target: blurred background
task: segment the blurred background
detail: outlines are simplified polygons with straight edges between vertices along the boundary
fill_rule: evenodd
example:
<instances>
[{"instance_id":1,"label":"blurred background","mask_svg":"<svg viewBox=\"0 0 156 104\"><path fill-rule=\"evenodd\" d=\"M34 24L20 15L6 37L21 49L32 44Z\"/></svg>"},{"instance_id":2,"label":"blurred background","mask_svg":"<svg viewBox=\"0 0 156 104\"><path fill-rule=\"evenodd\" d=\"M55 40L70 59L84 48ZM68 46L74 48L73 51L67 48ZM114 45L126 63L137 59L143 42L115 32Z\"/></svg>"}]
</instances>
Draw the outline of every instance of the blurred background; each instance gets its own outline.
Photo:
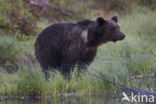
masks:
<instances>
[{"instance_id":1,"label":"blurred background","mask_svg":"<svg viewBox=\"0 0 156 104\"><path fill-rule=\"evenodd\" d=\"M149 8L150 10L154 10L156 7L156 1L154 0L13 0L1 0L0 3L0 27L1 31L0 34L4 34L1 32L5 30L7 34L12 34L25 35L36 35L41 31L40 27L42 28L42 26L38 26L39 25L38 23L42 21L43 22L52 23L64 21L70 21L68 22L74 21L76 22L85 18L92 19L98 16L101 16L106 17L113 14L126 15L130 14L131 12L137 9Z\"/></svg>"}]
</instances>

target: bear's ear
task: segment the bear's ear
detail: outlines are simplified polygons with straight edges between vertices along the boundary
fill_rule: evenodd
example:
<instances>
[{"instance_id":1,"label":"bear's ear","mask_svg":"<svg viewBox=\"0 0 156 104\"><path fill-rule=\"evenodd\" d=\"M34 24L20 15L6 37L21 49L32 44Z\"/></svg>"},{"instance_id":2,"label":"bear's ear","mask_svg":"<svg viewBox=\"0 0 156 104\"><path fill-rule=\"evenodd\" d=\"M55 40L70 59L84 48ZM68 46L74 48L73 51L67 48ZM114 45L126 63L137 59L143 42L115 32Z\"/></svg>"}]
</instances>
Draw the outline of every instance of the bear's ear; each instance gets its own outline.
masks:
<instances>
[{"instance_id":1,"label":"bear's ear","mask_svg":"<svg viewBox=\"0 0 156 104\"><path fill-rule=\"evenodd\" d=\"M118 15L115 15L110 19L116 22L117 24L118 20Z\"/></svg>"},{"instance_id":2,"label":"bear's ear","mask_svg":"<svg viewBox=\"0 0 156 104\"><path fill-rule=\"evenodd\" d=\"M100 17L99 16L96 20L99 25L102 25L106 23L107 22L103 19L105 18Z\"/></svg>"}]
</instances>

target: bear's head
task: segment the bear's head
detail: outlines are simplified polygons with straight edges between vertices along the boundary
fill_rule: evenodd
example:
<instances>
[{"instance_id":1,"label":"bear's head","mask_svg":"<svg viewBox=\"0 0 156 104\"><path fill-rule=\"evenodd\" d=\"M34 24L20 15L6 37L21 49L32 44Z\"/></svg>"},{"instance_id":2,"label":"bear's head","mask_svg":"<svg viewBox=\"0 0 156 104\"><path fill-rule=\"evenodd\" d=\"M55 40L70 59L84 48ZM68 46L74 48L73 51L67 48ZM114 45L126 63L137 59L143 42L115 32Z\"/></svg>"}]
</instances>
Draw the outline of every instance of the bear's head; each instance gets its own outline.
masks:
<instances>
[{"instance_id":1,"label":"bear's head","mask_svg":"<svg viewBox=\"0 0 156 104\"><path fill-rule=\"evenodd\" d=\"M98 34L100 35L101 41L102 42L108 42L110 41L115 42L119 40L123 40L125 38L125 34L120 31L120 28L118 24L117 25L118 20L118 16L114 15L116 16L113 16L111 19L107 20L103 19L105 18L100 17L99 16L96 20L98 28Z\"/></svg>"}]
</instances>

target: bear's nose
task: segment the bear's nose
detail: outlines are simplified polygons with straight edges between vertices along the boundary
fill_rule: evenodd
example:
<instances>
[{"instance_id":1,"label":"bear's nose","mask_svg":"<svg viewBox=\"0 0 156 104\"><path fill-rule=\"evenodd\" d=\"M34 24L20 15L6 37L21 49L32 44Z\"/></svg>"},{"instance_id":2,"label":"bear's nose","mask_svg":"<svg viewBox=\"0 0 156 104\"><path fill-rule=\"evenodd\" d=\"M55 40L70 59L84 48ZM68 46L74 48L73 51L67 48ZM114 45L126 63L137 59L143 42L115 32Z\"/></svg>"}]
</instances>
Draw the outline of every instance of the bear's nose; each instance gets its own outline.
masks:
<instances>
[{"instance_id":1,"label":"bear's nose","mask_svg":"<svg viewBox=\"0 0 156 104\"><path fill-rule=\"evenodd\" d=\"M124 34L122 34L122 39L124 39L126 35Z\"/></svg>"}]
</instances>

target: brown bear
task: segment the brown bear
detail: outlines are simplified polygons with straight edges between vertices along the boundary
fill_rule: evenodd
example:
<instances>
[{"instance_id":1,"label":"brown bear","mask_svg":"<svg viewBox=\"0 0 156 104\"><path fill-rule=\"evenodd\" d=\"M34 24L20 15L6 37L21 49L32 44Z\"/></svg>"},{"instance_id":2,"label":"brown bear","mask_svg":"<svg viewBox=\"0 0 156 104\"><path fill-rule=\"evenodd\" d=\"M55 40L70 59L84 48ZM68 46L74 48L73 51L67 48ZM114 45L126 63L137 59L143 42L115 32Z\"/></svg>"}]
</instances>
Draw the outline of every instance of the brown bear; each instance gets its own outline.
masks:
<instances>
[{"instance_id":1,"label":"brown bear","mask_svg":"<svg viewBox=\"0 0 156 104\"><path fill-rule=\"evenodd\" d=\"M35 43L35 54L44 72L47 73L48 69L51 68L60 70L64 75L68 75L73 69L76 65L78 66L78 70L87 69L87 66L92 62L96 55L98 46L102 44L110 41L115 42L119 40L123 40L125 38L125 34L120 31L120 28L117 23L118 21L118 17L114 15L111 19L105 20L104 18L100 17L99 17L95 20L84 20L77 23L63 23L53 24L48 27L41 32L38 37Z\"/></svg>"}]
</instances>

